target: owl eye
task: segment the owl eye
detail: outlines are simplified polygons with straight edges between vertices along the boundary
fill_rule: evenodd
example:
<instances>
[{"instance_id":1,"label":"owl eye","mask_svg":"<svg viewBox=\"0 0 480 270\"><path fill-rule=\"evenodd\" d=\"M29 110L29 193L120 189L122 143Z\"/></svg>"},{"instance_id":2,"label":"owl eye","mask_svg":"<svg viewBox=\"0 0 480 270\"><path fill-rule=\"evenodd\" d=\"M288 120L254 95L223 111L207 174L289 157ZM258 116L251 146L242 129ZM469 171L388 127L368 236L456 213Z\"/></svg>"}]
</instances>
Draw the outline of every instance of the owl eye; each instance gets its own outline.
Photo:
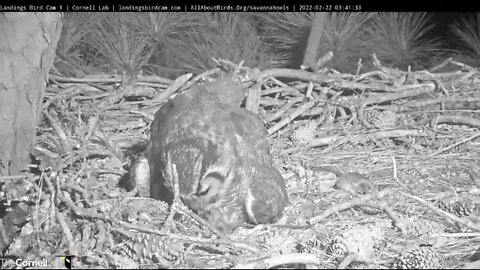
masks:
<instances>
[{"instance_id":1,"label":"owl eye","mask_svg":"<svg viewBox=\"0 0 480 270\"><path fill-rule=\"evenodd\" d=\"M199 183L198 188L196 195L198 196L202 196L206 195L209 191L210 189L210 185L207 185L203 182L205 181L203 181Z\"/></svg>"},{"instance_id":2,"label":"owl eye","mask_svg":"<svg viewBox=\"0 0 480 270\"><path fill-rule=\"evenodd\" d=\"M219 173L215 172L211 172L213 173L208 173L199 183L196 195L203 198L205 201L209 201L219 193L220 188L223 183L225 178Z\"/></svg>"}]
</instances>

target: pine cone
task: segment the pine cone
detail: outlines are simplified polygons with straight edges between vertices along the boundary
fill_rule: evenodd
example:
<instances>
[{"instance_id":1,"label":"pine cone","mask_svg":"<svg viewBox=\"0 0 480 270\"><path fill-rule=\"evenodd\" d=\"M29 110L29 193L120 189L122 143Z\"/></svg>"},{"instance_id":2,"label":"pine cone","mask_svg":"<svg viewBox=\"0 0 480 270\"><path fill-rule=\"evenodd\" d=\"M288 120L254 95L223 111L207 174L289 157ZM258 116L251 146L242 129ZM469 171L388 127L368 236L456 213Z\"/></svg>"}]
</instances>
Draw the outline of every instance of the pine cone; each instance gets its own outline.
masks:
<instances>
[{"instance_id":1,"label":"pine cone","mask_svg":"<svg viewBox=\"0 0 480 270\"><path fill-rule=\"evenodd\" d=\"M428 237L432 234L443 233L444 229L441 224L431 220L418 217L405 218L404 223L405 221L406 236L412 238L419 238Z\"/></svg>"},{"instance_id":2,"label":"pine cone","mask_svg":"<svg viewBox=\"0 0 480 270\"><path fill-rule=\"evenodd\" d=\"M437 207L445 211L455 215L459 217L463 217L471 215L476 209L476 206L474 202L466 198L461 198L455 197L457 198L441 200L436 203Z\"/></svg>"},{"instance_id":3,"label":"pine cone","mask_svg":"<svg viewBox=\"0 0 480 270\"><path fill-rule=\"evenodd\" d=\"M358 227L350 229L347 231L334 237L333 241L331 242L329 250L331 251L330 253L339 257L343 257L350 253L354 254L356 255L355 259L356 261L367 262L369 261L374 252L374 247L382 240L383 236L383 230L379 227L373 226L371 227Z\"/></svg>"},{"instance_id":4,"label":"pine cone","mask_svg":"<svg viewBox=\"0 0 480 270\"><path fill-rule=\"evenodd\" d=\"M392 268L397 269L435 269L440 267L440 257L438 253L430 246L421 246L410 249L408 249L399 255L395 259L393 263Z\"/></svg>"},{"instance_id":5,"label":"pine cone","mask_svg":"<svg viewBox=\"0 0 480 270\"><path fill-rule=\"evenodd\" d=\"M182 243L178 243L176 240L156 235L152 235L141 233L132 233L132 236L120 235L119 239L119 248L128 256L138 262L150 264L155 263L159 264L164 267L171 267L170 262L173 262L179 259L184 252L184 247Z\"/></svg>"},{"instance_id":6,"label":"pine cone","mask_svg":"<svg viewBox=\"0 0 480 270\"><path fill-rule=\"evenodd\" d=\"M397 118L396 112L389 110L380 111L376 110L368 110L364 112L364 113L366 121L374 126L379 129L387 129L394 128L396 124Z\"/></svg>"}]
</instances>

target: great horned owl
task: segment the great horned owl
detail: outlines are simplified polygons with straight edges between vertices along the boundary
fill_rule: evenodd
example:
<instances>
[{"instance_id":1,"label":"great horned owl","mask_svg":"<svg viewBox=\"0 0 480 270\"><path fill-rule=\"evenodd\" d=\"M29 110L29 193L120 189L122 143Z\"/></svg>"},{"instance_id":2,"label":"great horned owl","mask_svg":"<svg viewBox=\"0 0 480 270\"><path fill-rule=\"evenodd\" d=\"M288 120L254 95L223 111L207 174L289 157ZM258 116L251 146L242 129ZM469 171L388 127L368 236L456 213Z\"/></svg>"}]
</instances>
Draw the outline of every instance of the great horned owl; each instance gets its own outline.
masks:
<instances>
[{"instance_id":1,"label":"great horned owl","mask_svg":"<svg viewBox=\"0 0 480 270\"><path fill-rule=\"evenodd\" d=\"M229 78L222 78L212 83L194 86L186 92L176 96L159 109L151 126L151 142L146 154L150 168L150 193L152 198L173 202L173 182L166 174L168 161L176 165L180 194L184 203L222 231L229 231L235 226L245 221L256 224L272 222L281 216L288 201L284 180L273 164L267 139L267 132L261 119L257 115L239 106L245 94L244 88L238 83Z\"/></svg>"}]
</instances>

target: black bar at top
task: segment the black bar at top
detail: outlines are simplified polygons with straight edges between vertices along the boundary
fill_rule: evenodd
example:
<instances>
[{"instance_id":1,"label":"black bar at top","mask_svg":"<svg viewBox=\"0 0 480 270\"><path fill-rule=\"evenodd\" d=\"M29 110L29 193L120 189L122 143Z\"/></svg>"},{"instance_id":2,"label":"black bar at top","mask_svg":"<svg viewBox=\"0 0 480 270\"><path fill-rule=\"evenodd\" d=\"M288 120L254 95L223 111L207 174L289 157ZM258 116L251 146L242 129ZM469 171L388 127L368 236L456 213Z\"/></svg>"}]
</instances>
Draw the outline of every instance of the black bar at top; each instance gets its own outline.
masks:
<instances>
[{"instance_id":1,"label":"black bar at top","mask_svg":"<svg viewBox=\"0 0 480 270\"><path fill-rule=\"evenodd\" d=\"M344 1L340 0L316 1L305 1L305 3L285 4L277 2L262 1L262 4L245 4L240 1L215 4L207 3L184 1L176 1L175 4L168 3L162 4L160 0L157 4L140 4L135 1L131 1L120 4L112 4L107 1L96 1L95 4L71 3L67 4L45 3L39 4L32 1L7 1L0 3L0 12L49 12L53 11L68 12L296 12L374 12L382 11L401 12L405 11L412 12L471 12L480 11L480 1L463 2L459 1L452 2L442 1L441 2L404 0L400 1L364 1L356 0Z\"/></svg>"}]
</instances>

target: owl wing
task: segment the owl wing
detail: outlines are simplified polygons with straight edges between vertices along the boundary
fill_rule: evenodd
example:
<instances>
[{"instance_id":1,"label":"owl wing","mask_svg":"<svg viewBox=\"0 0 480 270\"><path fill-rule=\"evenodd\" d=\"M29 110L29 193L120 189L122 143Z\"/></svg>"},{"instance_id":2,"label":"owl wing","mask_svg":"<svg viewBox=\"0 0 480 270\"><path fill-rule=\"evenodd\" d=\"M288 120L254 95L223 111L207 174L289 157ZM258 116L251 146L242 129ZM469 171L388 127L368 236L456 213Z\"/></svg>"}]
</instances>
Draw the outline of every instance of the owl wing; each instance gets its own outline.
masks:
<instances>
[{"instance_id":1,"label":"owl wing","mask_svg":"<svg viewBox=\"0 0 480 270\"><path fill-rule=\"evenodd\" d=\"M284 180L279 171L275 168L271 157L269 143L267 139L268 132L259 116L245 109L236 109L230 113L232 123L239 145L239 151L243 158L242 166L239 166L237 173L245 186L240 190L245 190L244 197L244 208L250 221L254 223L268 223L273 221L280 217L285 207L289 203Z\"/></svg>"},{"instance_id":2,"label":"owl wing","mask_svg":"<svg viewBox=\"0 0 480 270\"><path fill-rule=\"evenodd\" d=\"M254 224L275 222L282 214L286 206L289 202L284 179L275 167L251 161L251 169L252 181L250 182L248 191L245 200L245 210L250 221Z\"/></svg>"},{"instance_id":3,"label":"owl wing","mask_svg":"<svg viewBox=\"0 0 480 270\"><path fill-rule=\"evenodd\" d=\"M223 182L228 182L219 189L219 193L226 192L224 186L228 186L233 179L232 171L236 161L236 139L228 126L222 122L217 121L217 116L223 114L229 107L221 102L217 95L203 86L196 86L189 92L178 95L159 109L151 126L150 168L151 172L151 197L171 202L173 198L173 182L166 175L167 158L170 158L171 162L176 165L178 176L180 194L185 195L194 194L198 191L199 181L212 173L219 175Z\"/></svg>"},{"instance_id":4,"label":"owl wing","mask_svg":"<svg viewBox=\"0 0 480 270\"><path fill-rule=\"evenodd\" d=\"M262 163L267 164L273 163L272 162L269 143L267 139L268 132L261 118L252 112L242 108L231 110L230 115L230 122L237 138L243 146L244 154L248 156L248 158L257 160Z\"/></svg>"}]
</instances>

